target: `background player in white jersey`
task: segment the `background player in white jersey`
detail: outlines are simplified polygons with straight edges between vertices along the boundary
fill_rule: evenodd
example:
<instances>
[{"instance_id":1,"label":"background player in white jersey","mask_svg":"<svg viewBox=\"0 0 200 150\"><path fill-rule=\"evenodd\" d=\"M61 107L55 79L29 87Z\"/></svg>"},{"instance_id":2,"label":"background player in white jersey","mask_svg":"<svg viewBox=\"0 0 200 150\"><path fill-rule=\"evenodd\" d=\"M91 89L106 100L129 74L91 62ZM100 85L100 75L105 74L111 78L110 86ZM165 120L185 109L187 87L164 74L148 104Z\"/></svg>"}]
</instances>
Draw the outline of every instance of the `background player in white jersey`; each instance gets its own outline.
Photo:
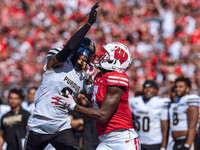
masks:
<instances>
[{"instance_id":1,"label":"background player in white jersey","mask_svg":"<svg viewBox=\"0 0 200 150\"><path fill-rule=\"evenodd\" d=\"M173 150L174 142L172 135L172 130L171 132L170 123L169 125L169 129L168 133L169 131L168 138L167 150ZM171 89L169 97L170 97L171 103L174 103L176 99L175 85L173 85ZM170 103L169 110L170 112L170 107L171 105Z\"/></svg>"},{"instance_id":2,"label":"background player in white jersey","mask_svg":"<svg viewBox=\"0 0 200 150\"><path fill-rule=\"evenodd\" d=\"M189 150L191 146L195 136L198 129L197 122L198 122L199 112L199 96L198 96L194 94L190 94L191 82L188 78L180 77L175 80L175 90L177 98L176 98L175 102L171 104L170 109L170 127L172 132L172 136L175 142L173 149L174 150Z\"/></svg>"},{"instance_id":3,"label":"background player in white jersey","mask_svg":"<svg viewBox=\"0 0 200 150\"><path fill-rule=\"evenodd\" d=\"M140 148L138 139L137 134L134 130L132 126L132 119L131 112L128 106L129 82L128 76L124 72L129 69L132 63L131 54L129 50L126 46L122 44L117 42L113 42L106 45L102 47L102 55L98 56L94 58L94 64L100 71L96 76L94 80L94 87L92 101L94 108L86 108L79 105L75 103L72 97L67 98L57 95L57 101L52 101L52 102L78 112L82 114L92 118L96 120L96 125L100 142L96 150L139 150ZM84 95L79 95L79 98Z\"/></svg>"},{"instance_id":4,"label":"background player in white jersey","mask_svg":"<svg viewBox=\"0 0 200 150\"><path fill-rule=\"evenodd\" d=\"M1 121L2 116L11 110L10 106L6 104L2 104L1 99L0 100L0 119ZM2 147L2 150L5 150L7 146L7 144L5 141ZM1 125L0 124L0 126L1 126ZM1 133L0 132L0 134L1 134Z\"/></svg>"},{"instance_id":5,"label":"background player in white jersey","mask_svg":"<svg viewBox=\"0 0 200 150\"><path fill-rule=\"evenodd\" d=\"M199 127L198 132L195 137L194 142L194 148L195 150L199 150L200 148L200 102L199 104L199 116L198 125Z\"/></svg>"},{"instance_id":6,"label":"background player in white jersey","mask_svg":"<svg viewBox=\"0 0 200 150\"><path fill-rule=\"evenodd\" d=\"M157 150L164 149L166 148L167 144L167 140L166 140L168 128L168 108L170 101L168 98L162 98L158 96L157 95L158 91L158 87L156 83L152 80L146 80L143 85L143 95L129 99L129 104L132 111L135 124L140 141L142 150Z\"/></svg>"},{"instance_id":7,"label":"background player in white jersey","mask_svg":"<svg viewBox=\"0 0 200 150\"><path fill-rule=\"evenodd\" d=\"M77 144L71 130L70 119L68 116L68 110L61 108L56 107L51 103L52 97L55 93L65 95L66 91L70 91L75 98L81 91L87 90L85 84L86 75L85 70L87 65L89 64L93 54L95 53L95 47L93 42L88 38L84 37L92 25L96 20L97 13L96 8L100 6L96 3L92 8L87 23L74 34L69 40L62 50L58 48L52 49L48 52L47 57L47 62L44 68L43 78L34 98L35 108L33 112L28 121L28 125L29 129L27 133L25 146L25 150L43 150L49 143L58 150L78 149Z\"/></svg>"},{"instance_id":8,"label":"background player in white jersey","mask_svg":"<svg viewBox=\"0 0 200 150\"><path fill-rule=\"evenodd\" d=\"M34 105L34 100L35 94L37 90L37 87L33 86L31 87L29 87L27 91L27 100L22 102L22 104L21 104L23 109L24 109L30 113L31 115L35 106Z\"/></svg>"}]
</instances>

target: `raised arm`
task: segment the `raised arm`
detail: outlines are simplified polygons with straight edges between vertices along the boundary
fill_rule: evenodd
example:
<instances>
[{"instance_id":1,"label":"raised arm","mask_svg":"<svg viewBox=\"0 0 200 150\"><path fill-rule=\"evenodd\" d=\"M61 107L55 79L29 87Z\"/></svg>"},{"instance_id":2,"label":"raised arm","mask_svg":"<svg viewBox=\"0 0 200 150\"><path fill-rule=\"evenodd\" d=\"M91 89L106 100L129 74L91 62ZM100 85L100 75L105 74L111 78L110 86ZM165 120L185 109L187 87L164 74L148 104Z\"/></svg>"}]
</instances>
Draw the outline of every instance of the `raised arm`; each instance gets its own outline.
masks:
<instances>
[{"instance_id":1,"label":"raised arm","mask_svg":"<svg viewBox=\"0 0 200 150\"><path fill-rule=\"evenodd\" d=\"M89 16L89 18L86 24L81 27L69 40L62 50L56 55L51 56L48 60L47 65L47 70L53 69L54 68L52 67L61 62L65 62L72 52L78 48L80 42L85 36L90 28L96 20L97 13L96 8L100 7L99 6L98 1L91 9Z\"/></svg>"}]
</instances>

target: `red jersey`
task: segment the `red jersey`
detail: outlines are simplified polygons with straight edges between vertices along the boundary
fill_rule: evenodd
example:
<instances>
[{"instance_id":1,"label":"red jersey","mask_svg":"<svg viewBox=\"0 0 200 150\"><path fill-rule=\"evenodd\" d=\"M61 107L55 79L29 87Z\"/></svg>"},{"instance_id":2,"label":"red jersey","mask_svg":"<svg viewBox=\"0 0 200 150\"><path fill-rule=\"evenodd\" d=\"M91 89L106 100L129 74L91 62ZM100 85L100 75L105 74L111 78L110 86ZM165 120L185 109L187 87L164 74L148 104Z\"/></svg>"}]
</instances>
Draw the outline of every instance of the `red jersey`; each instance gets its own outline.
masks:
<instances>
[{"instance_id":1,"label":"red jersey","mask_svg":"<svg viewBox=\"0 0 200 150\"><path fill-rule=\"evenodd\" d=\"M96 121L96 125L98 133L99 136L107 133L113 131L120 129L129 129L133 128L132 123L132 117L131 112L128 106L129 85L129 80L127 75L123 72L119 72L115 71L116 72L109 72L103 75L100 73L97 74L94 81L94 87L92 100L94 109L95 108L97 108L101 107L101 104L107 92L107 86L111 85L118 86L122 86L126 88L122 96L119 104L117 109L116 110L105 123L100 122Z\"/></svg>"}]
</instances>

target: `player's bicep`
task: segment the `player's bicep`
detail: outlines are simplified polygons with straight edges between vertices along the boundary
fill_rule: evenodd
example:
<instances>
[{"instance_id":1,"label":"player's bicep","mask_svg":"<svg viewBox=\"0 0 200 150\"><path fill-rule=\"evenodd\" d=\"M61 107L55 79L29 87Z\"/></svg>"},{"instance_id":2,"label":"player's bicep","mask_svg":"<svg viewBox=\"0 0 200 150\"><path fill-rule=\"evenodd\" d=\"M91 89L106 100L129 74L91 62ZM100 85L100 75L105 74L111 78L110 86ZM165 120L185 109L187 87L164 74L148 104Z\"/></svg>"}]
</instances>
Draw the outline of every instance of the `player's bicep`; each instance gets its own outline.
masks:
<instances>
[{"instance_id":1,"label":"player's bicep","mask_svg":"<svg viewBox=\"0 0 200 150\"><path fill-rule=\"evenodd\" d=\"M102 111L104 111L107 119L112 115L117 108L119 104L121 98L125 89L124 87L118 86L108 86L107 89L107 93L103 100L101 107Z\"/></svg>"},{"instance_id":2,"label":"player's bicep","mask_svg":"<svg viewBox=\"0 0 200 150\"><path fill-rule=\"evenodd\" d=\"M163 105L160 117L161 117L161 120L168 120L169 118L169 111L170 101L168 100L169 101L165 101Z\"/></svg>"},{"instance_id":3,"label":"player's bicep","mask_svg":"<svg viewBox=\"0 0 200 150\"><path fill-rule=\"evenodd\" d=\"M190 106L187 110L187 115L189 127L193 127L196 126L197 122L198 122L199 112L199 107L195 106Z\"/></svg>"},{"instance_id":4,"label":"player's bicep","mask_svg":"<svg viewBox=\"0 0 200 150\"><path fill-rule=\"evenodd\" d=\"M168 129L169 122L167 121L169 120L161 120L161 130L163 131Z\"/></svg>"}]
</instances>

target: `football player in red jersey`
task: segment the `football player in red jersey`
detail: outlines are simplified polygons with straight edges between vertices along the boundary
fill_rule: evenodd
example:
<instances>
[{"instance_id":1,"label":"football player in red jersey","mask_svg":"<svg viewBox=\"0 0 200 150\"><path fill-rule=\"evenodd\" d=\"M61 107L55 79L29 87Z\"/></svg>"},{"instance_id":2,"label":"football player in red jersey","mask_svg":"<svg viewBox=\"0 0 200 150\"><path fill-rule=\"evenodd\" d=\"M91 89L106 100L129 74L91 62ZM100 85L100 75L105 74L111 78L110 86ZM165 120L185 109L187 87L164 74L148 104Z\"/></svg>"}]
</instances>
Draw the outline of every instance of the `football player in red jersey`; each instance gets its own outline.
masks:
<instances>
[{"instance_id":1,"label":"football player in red jersey","mask_svg":"<svg viewBox=\"0 0 200 150\"><path fill-rule=\"evenodd\" d=\"M64 107L70 110L73 110L96 120L96 125L100 142L96 150L104 149L125 150L139 150L140 148L138 136L134 129L133 130L131 112L128 106L129 84L129 78L125 73L130 67L132 63L132 59L131 54L129 50L126 46L122 44L117 42L113 42L103 46L101 50L102 50L102 54L98 56L96 54L93 58L93 62L96 68L98 68L100 71L94 79L94 84L93 95L91 100L93 104L93 108L86 108L75 103L73 97L69 95L69 98L66 98L59 95L55 95L52 102L56 104L55 106ZM79 95L78 98L84 98L84 95Z\"/></svg>"}]
</instances>

